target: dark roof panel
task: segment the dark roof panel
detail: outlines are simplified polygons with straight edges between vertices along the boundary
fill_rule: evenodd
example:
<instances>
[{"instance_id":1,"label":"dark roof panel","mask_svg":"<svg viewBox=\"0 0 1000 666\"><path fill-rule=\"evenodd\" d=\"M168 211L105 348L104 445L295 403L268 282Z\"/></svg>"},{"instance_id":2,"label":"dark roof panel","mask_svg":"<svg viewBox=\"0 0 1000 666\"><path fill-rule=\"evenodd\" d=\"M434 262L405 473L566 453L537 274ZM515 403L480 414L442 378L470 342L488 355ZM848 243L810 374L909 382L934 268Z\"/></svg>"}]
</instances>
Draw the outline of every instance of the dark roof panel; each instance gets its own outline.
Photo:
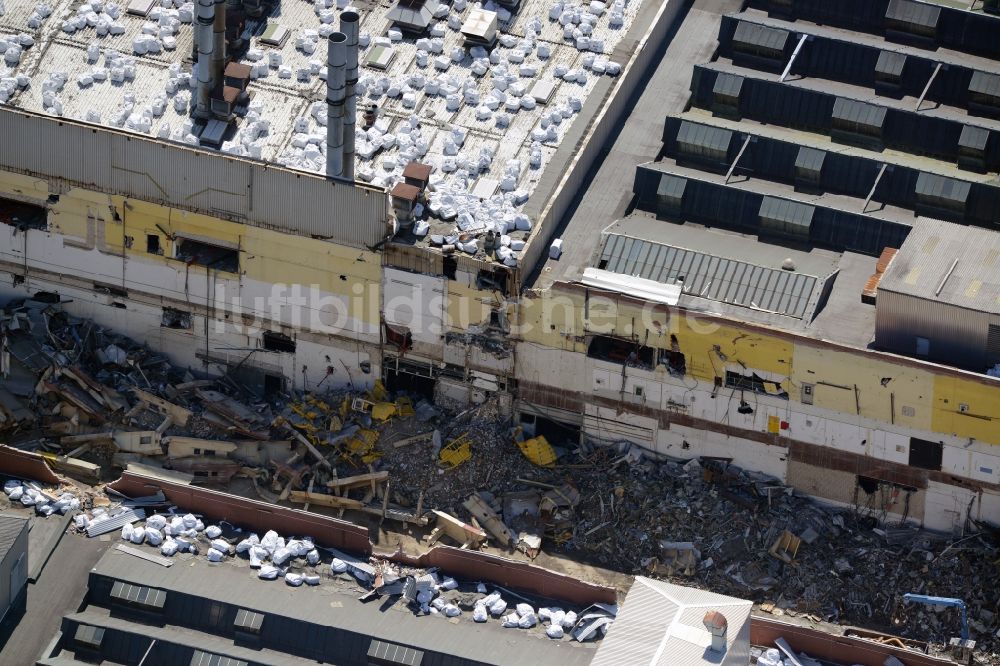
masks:
<instances>
[{"instance_id":1,"label":"dark roof panel","mask_svg":"<svg viewBox=\"0 0 1000 666\"><path fill-rule=\"evenodd\" d=\"M813 217L815 210L813 206L775 197L764 196L759 211L759 218L778 221L807 228L811 227Z\"/></svg>"},{"instance_id":2,"label":"dark roof panel","mask_svg":"<svg viewBox=\"0 0 1000 666\"><path fill-rule=\"evenodd\" d=\"M906 55L895 51L881 50L875 68L876 73L897 77L901 76L906 62Z\"/></svg>"},{"instance_id":3,"label":"dark roof panel","mask_svg":"<svg viewBox=\"0 0 1000 666\"><path fill-rule=\"evenodd\" d=\"M724 129L694 123L686 121L682 121L679 127L677 137L678 142L724 152L728 151L732 137L732 131Z\"/></svg>"},{"instance_id":4,"label":"dark roof panel","mask_svg":"<svg viewBox=\"0 0 1000 666\"><path fill-rule=\"evenodd\" d=\"M885 16L886 19L932 28L936 28L941 7L912 0L890 0Z\"/></svg>"},{"instance_id":5,"label":"dark roof panel","mask_svg":"<svg viewBox=\"0 0 1000 666\"><path fill-rule=\"evenodd\" d=\"M968 125L964 125L959 140L959 146L965 148L976 150L985 150L990 133L987 129L975 126Z\"/></svg>"},{"instance_id":6,"label":"dark roof panel","mask_svg":"<svg viewBox=\"0 0 1000 666\"><path fill-rule=\"evenodd\" d=\"M248 666L248 662L220 655L210 653L195 649L189 666Z\"/></svg>"},{"instance_id":7,"label":"dark roof panel","mask_svg":"<svg viewBox=\"0 0 1000 666\"><path fill-rule=\"evenodd\" d=\"M657 190L657 196L678 199L682 199L687 183L687 179L669 174L663 174L660 179Z\"/></svg>"},{"instance_id":8,"label":"dark roof panel","mask_svg":"<svg viewBox=\"0 0 1000 666\"><path fill-rule=\"evenodd\" d=\"M964 204L968 197L971 187L969 182L949 178L935 174L921 172L918 176L915 188L916 194L958 202Z\"/></svg>"},{"instance_id":9,"label":"dark roof panel","mask_svg":"<svg viewBox=\"0 0 1000 666\"><path fill-rule=\"evenodd\" d=\"M371 643L367 655L370 663L388 666L421 666L424 652L413 648L375 639Z\"/></svg>"},{"instance_id":10,"label":"dark roof panel","mask_svg":"<svg viewBox=\"0 0 1000 666\"><path fill-rule=\"evenodd\" d=\"M854 100L838 97L835 101L832 114L832 118L858 123L864 125L881 128L884 122L887 108Z\"/></svg>"},{"instance_id":11,"label":"dark roof panel","mask_svg":"<svg viewBox=\"0 0 1000 666\"><path fill-rule=\"evenodd\" d=\"M804 146L800 146L798 152L795 163L795 168L813 171L821 171L826 154L825 151Z\"/></svg>"},{"instance_id":12,"label":"dark roof panel","mask_svg":"<svg viewBox=\"0 0 1000 666\"><path fill-rule=\"evenodd\" d=\"M969 87L970 92L978 93L994 97L1000 97L1000 75L993 74L981 71L974 71L970 80Z\"/></svg>"},{"instance_id":13,"label":"dark roof panel","mask_svg":"<svg viewBox=\"0 0 1000 666\"><path fill-rule=\"evenodd\" d=\"M723 72L718 74L713 89L713 93L730 97L739 97L744 80L743 76Z\"/></svg>"},{"instance_id":14,"label":"dark roof panel","mask_svg":"<svg viewBox=\"0 0 1000 666\"><path fill-rule=\"evenodd\" d=\"M783 51L787 42L789 35L788 31L769 27L741 20L738 24L733 37L734 42L754 45L770 49Z\"/></svg>"}]
</instances>

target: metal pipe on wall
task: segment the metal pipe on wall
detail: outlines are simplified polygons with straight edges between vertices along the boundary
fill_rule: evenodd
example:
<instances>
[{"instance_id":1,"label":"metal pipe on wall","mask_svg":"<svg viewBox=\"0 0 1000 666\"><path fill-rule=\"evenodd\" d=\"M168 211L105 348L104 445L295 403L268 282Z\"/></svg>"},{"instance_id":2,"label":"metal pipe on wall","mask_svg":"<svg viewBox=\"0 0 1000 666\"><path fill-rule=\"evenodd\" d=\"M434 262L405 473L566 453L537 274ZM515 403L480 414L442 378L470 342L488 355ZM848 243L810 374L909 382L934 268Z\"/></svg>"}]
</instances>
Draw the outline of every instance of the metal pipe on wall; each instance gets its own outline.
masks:
<instances>
[{"instance_id":1,"label":"metal pipe on wall","mask_svg":"<svg viewBox=\"0 0 1000 666\"><path fill-rule=\"evenodd\" d=\"M344 115L346 79L347 37L343 32L333 32L328 40L327 67L327 129L326 174L330 177L342 177L344 160Z\"/></svg>"},{"instance_id":2,"label":"metal pipe on wall","mask_svg":"<svg viewBox=\"0 0 1000 666\"><path fill-rule=\"evenodd\" d=\"M359 14L353 10L345 10L340 17L340 23L341 31L347 36L346 71L346 104L344 125L343 158L343 168L342 173L344 178L353 181L355 165L355 133L357 113L356 86L358 79L359 36Z\"/></svg>"}]
</instances>

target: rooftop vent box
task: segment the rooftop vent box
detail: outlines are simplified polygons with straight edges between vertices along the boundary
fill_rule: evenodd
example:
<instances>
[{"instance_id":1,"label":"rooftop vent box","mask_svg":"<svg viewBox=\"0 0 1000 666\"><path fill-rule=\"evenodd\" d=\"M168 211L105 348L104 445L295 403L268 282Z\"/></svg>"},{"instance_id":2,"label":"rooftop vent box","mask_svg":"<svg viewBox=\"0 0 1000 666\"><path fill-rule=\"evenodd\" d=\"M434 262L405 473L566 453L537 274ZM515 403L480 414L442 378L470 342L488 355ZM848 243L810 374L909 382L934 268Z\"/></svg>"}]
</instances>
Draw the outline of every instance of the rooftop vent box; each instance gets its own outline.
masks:
<instances>
[{"instance_id":1,"label":"rooftop vent box","mask_svg":"<svg viewBox=\"0 0 1000 666\"><path fill-rule=\"evenodd\" d=\"M959 168L984 173L986 169L985 156L990 133L988 129L964 124L958 143L959 150L957 163Z\"/></svg>"},{"instance_id":2,"label":"rooftop vent box","mask_svg":"<svg viewBox=\"0 0 1000 666\"><path fill-rule=\"evenodd\" d=\"M395 56L395 52L392 47L379 44L375 44L370 50L366 58L365 64L369 67L376 69L383 70L388 68Z\"/></svg>"},{"instance_id":3,"label":"rooftop vent box","mask_svg":"<svg viewBox=\"0 0 1000 666\"><path fill-rule=\"evenodd\" d=\"M536 80L529 93L536 103L544 105L549 103L554 93L556 85L554 81L550 80Z\"/></svg>"},{"instance_id":4,"label":"rooftop vent box","mask_svg":"<svg viewBox=\"0 0 1000 666\"><path fill-rule=\"evenodd\" d=\"M260 37L259 41L263 44L280 48L284 45L290 33L288 29L280 24L272 23L268 23Z\"/></svg>"},{"instance_id":5,"label":"rooftop vent box","mask_svg":"<svg viewBox=\"0 0 1000 666\"><path fill-rule=\"evenodd\" d=\"M468 17L462 26L461 31L467 44L480 45L491 47L496 43L498 22L497 13L478 8L473 8Z\"/></svg>"},{"instance_id":6,"label":"rooftop vent box","mask_svg":"<svg viewBox=\"0 0 1000 666\"><path fill-rule=\"evenodd\" d=\"M404 169L403 176L405 183L416 187L423 191L427 187L433 167L429 165L414 161L410 161Z\"/></svg>"},{"instance_id":7,"label":"rooftop vent box","mask_svg":"<svg viewBox=\"0 0 1000 666\"><path fill-rule=\"evenodd\" d=\"M801 146L798 151L794 167L794 179L796 186L804 186L811 189L818 187L821 182L823 165L825 160L826 152L822 150Z\"/></svg>"},{"instance_id":8,"label":"rooftop vent box","mask_svg":"<svg viewBox=\"0 0 1000 666\"><path fill-rule=\"evenodd\" d=\"M993 116L1000 116L1000 75L979 71L974 71L968 87L969 97L969 109L982 115Z\"/></svg>"},{"instance_id":9,"label":"rooftop vent box","mask_svg":"<svg viewBox=\"0 0 1000 666\"><path fill-rule=\"evenodd\" d=\"M739 64L745 63L755 68L781 70L785 67L789 35L788 31L741 20L738 24L734 33L731 44L733 61Z\"/></svg>"},{"instance_id":10,"label":"rooftop vent box","mask_svg":"<svg viewBox=\"0 0 1000 666\"><path fill-rule=\"evenodd\" d=\"M939 16L941 10L940 6L914 0L890 0L885 13L885 29L887 38L899 41L929 45L935 41Z\"/></svg>"},{"instance_id":11,"label":"rooftop vent box","mask_svg":"<svg viewBox=\"0 0 1000 666\"><path fill-rule=\"evenodd\" d=\"M439 6L438 0L399 0L395 6L388 12L387 17L394 25L406 32L417 34L421 34L427 31Z\"/></svg>"},{"instance_id":12,"label":"rooftop vent box","mask_svg":"<svg viewBox=\"0 0 1000 666\"><path fill-rule=\"evenodd\" d=\"M130 14L142 17L146 17L156 3L155 0L132 0L129 2L126 12Z\"/></svg>"},{"instance_id":13,"label":"rooftop vent box","mask_svg":"<svg viewBox=\"0 0 1000 666\"><path fill-rule=\"evenodd\" d=\"M906 61L906 55L895 51L881 50L876 63L874 77L874 87L877 94L897 98L902 96L902 76Z\"/></svg>"},{"instance_id":14,"label":"rooftop vent box","mask_svg":"<svg viewBox=\"0 0 1000 666\"><path fill-rule=\"evenodd\" d=\"M779 198L764 196L759 211L759 216L761 231L780 236L803 240L809 240L812 221L815 210L813 206Z\"/></svg>"}]
</instances>

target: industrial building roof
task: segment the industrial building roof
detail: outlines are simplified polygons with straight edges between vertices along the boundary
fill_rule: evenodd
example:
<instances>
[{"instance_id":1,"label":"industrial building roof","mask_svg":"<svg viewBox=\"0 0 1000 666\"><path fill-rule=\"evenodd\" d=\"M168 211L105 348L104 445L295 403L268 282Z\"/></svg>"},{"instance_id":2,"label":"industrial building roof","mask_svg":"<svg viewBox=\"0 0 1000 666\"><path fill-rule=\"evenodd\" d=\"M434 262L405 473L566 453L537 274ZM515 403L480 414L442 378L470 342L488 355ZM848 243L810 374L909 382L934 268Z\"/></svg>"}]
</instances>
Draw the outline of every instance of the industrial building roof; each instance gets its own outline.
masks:
<instances>
[{"instance_id":1,"label":"industrial building roof","mask_svg":"<svg viewBox=\"0 0 1000 666\"><path fill-rule=\"evenodd\" d=\"M520 663L556 664L569 666L589 664L595 652L595 643L579 643L568 638L559 642L547 638L541 626L534 630L504 629L498 622L474 623L469 616L450 620L442 616L417 617L400 602L389 606L382 602L363 603L357 600L364 590L350 581L328 578L318 587L293 588L279 583L255 580L247 561L236 558L215 565L202 558L192 558L179 566L165 567L113 549L107 552L92 570L92 574L126 584L162 591L169 606L171 594L178 593L197 599L226 603L263 615L265 623L277 616L306 622L323 627L335 627L339 630L416 650L450 654L455 658L495 664Z\"/></svg>"},{"instance_id":2,"label":"industrial building roof","mask_svg":"<svg viewBox=\"0 0 1000 666\"><path fill-rule=\"evenodd\" d=\"M879 285L879 289L992 314L1000 314L1000 234L994 231L950 223L921 217L889 266Z\"/></svg>"},{"instance_id":3,"label":"industrial building roof","mask_svg":"<svg viewBox=\"0 0 1000 666\"><path fill-rule=\"evenodd\" d=\"M912 0L891 0L886 10L885 17L892 20L927 27L935 27L939 19L941 8L934 5Z\"/></svg>"},{"instance_id":4,"label":"industrial building roof","mask_svg":"<svg viewBox=\"0 0 1000 666\"><path fill-rule=\"evenodd\" d=\"M640 576L636 578L626 597L621 611L593 662L593 666L661 666L711 664L730 666L747 664L749 660L749 627L752 602L680 586ZM711 635L703 623L706 614L712 610L725 616L727 627L725 638L726 651L721 653L711 650ZM661 636L659 641L649 639Z\"/></svg>"},{"instance_id":5,"label":"industrial building roof","mask_svg":"<svg viewBox=\"0 0 1000 666\"><path fill-rule=\"evenodd\" d=\"M5 515L0 515L0 563L4 560L20 534L26 527L28 522L28 518L19 516Z\"/></svg>"},{"instance_id":6,"label":"industrial building roof","mask_svg":"<svg viewBox=\"0 0 1000 666\"><path fill-rule=\"evenodd\" d=\"M499 16L499 41L492 49L466 47L461 31L463 19L476 9L472 3L424 4L419 11L433 14L425 35L397 34L385 6L361 4L358 98L357 179L389 189L402 179L402 170L413 158L434 167L431 185L460 211L480 180L496 181L494 209L473 212L502 217L522 210L577 116L599 110L586 107L587 98L631 56L631 50L618 48L645 2L631 2L620 12L612 8L592 17L593 27L583 39L565 40L563 27L543 0L524 0L515 14L489 3ZM9 98L0 92L0 104L119 128L172 142L197 143L191 131L193 27L191 3L179 0L129 5L107 0L54 0L44 12L37 0L6 0L0 19L0 34L23 35L20 56L0 57L0 77L7 81L21 77L27 87L15 86ZM324 172L326 36L335 29L346 2L278 2L260 18L247 17L242 36L249 44L236 61L252 68L249 105L233 129L223 135L221 151L316 173ZM523 102L534 82L552 83L552 92L545 103ZM361 134L365 107L378 105L374 127ZM386 57L369 64L368 55L377 50ZM584 10L567 6L567 11L581 18ZM560 111L560 122L541 121Z\"/></svg>"}]
</instances>

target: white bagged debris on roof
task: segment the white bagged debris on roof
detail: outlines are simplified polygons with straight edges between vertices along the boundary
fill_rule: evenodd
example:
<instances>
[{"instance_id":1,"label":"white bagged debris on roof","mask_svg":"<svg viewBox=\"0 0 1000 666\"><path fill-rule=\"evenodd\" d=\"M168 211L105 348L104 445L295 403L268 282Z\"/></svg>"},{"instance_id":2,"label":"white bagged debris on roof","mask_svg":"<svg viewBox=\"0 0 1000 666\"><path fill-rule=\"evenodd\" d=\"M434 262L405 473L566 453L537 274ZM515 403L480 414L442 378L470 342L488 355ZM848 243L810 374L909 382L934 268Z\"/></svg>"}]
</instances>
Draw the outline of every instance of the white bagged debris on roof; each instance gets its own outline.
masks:
<instances>
[{"instance_id":1,"label":"white bagged debris on roof","mask_svg":"<svg viewBox=\"0 0 1000 666\"><path fill-rule=\"evenodd\" d=\"M564 634L564 629L560 625L554 624L546 627L546 635L550 638L555 639L559 639L563 638Z\"/></svg>"},{"instance_id":2,"label":"white bagged debris on roof","mask_svg":"<svg viewBox=\"0 0 1000 666\"><path fill-rule=\"evenodd\" d=\"M87 527L90 521L86 515L81 513L74 517L74 524L77 529L82 531Z\"/></svg>"},{"instance_id":3,"label":"white bagged debris on roof","mask_svg":"<svg viewBox=\"0 0 1000 666\"><path fill-rule=\"evenodd\" d=\"M556 238L551 244L549 250L549 257L553 259L559 259L562 253L562 249L563 241L561 238Z\"/></svg>"},{"instance_id":4,"label":"white bagged debris on roof","mask_svg":"<svg viewBox=\"0 0 1000 666\"><path fill-rule=\"evenodd\" d=\"M307 563L312 566L314 566L319 563L320 559L319 552L314 549L309 551L306 555Z\"/></svg>"},{"instance_id":5,"label":"white bagged debris on roof","mask_svg":"<svg viewBox=\"0 0 1000 666\"><path fill-rule=\"evenodd\" d=\"M515 612L511 612L511 613L503 617L502 624L503 628L518 628L520 619L518 614Z\"/></svg>"},{"instance_id":6,"label":"white bagged debris on roof","mask_svg":"<svg viewBox=\"0 0 1000 666\"><path fill-rule=\"evenodd\" d=\"M132 525L127 523L121 529L121 540L131 541L134 529Z\"/></svg>"},{"instance_id":7,"label":"white bagged debris on roof","mask_svg":"<svg viewBox=\"0 0 1000 666\"><path fill-rule=\"evenodd\" d=\"M284 547L285 543L284 539L272 530L266 533L260 541L260 545L266 550L269 555L274 553L276 549Z\"/></svg>"},{"instance_id":8,"label":"white bagged debris on roof","mask_svg":"<svg viewBox=\"0 0 1000 666\"><path fill-rule=\"evenodd\" d=\"M473 614L473 621L479 623L486 622L488 618L488 612L485 604L480 601L474 605Z\"/></svg>"},{"instance_id":9,"label":"white bagged debris on roof","mask_svg":"<svg viewBox=\"0 0 1000 666\"><path fill-rule=\"evenodd\" d=\"M142 544L145 538L145 529L142 527L134 527L131 533L130 541L135 544Z\"/></svg>"},{"instance_id":10,"label":"white bagged debris on roof","mask_svg":"<svg viewBox=\"0 0 1000 666\"><path fill-rule=\"evenodd\" d=\"M292 573L286 573L284 577L286 584L295 587L301 586L304 581L304 577L300 574Z\"/></svg>"},{"instance_id":11,"label":"white bagged debris on roof","mask_svg":"<svg viewBox=\"0 0 1000 666\"><path fill-rule=\"evenodd\" d=\"M262 565L258 573L258 578L265 580L275 580L278 576L279 571L278 568L270 565Z\"/></svg>"},{"instance_id":12,"label":"white bagged debris on roof","mask_svg":"<svg viewBox=\"0 0 1000 666\"><path fill-rule=\"evenodd\" d=\"M320 576L313 574L306 574L303 576L305 584L312 586L318 586L320 583Z\"/></svg>"},{"instance_id":13,"label":"white bagged debris on roof","mask_svg":"<svg viewBox=\"0 0 1000 666\"><path fill-rule=\"evenodd\" d=\"M160 551L163 556L171 557L179 551L179 544L171 537L167 537L161 546Z\"/></svg>"},{"instance_id":14,"label":"white bagged debris on roof","mask_svg":"<svg viewBox=\"0 0 1000 666\"><path fill-rule=\"evenodd\" d=\"M222 553L227 554L229 553L231 548L230 544L226 541L222 539L213 539L210 543L211 547Z\"/></svg>"},{"instance_id":15,"label":"white bagged debris on roof","mask_svg":"<svg viewBox=\"0 0 1000 666\"><path fill-rule=\"evenodd\" d=\"M162 543L164 538L162 533L157 529L148 527L148 524L144 531L146 541L152 546L158 546Z\"/></svg>"},{"instance_id":16,"label":"white bagged debris on roof","mask_svg":"<svg viewBox=\"0 0 1000 666\"><path fill-rule=\"evenodd\" d=\"M211 539L215 539L221 535L223 531L219 527L214 525L210 525L205 529L205 533L207 537ZM148 526L149 521L147 521Z\"/></svg>"},{"instance_id":17,"label":"white bagged debris on roof","mask_svg":"<svg viewBox=\"0 0 1000 666\"><path fill-rule=\"evenodd\" d=\"M248 554L251 568L260 568L267 557L268 553L264 548L258 545L252 545L248 551Z\"/></svg>"},{"instance_id":18,"label":"white bagged debris on roof","mask_svg":"<svg viewBox=\"0 0 1000 666\"><path fill-rule=\"evenodd\" d=\"M576 612L572 611L567 611L563 617L560 624L565 630L569 630L576 624L577 620L577 616Z\"/></svg>"},{"instance_id":19,"label":"white bagged debris on roof","mask_svg":"<svg viewBox=\"0 0 1000 666\"><path fill-rule=\"evenodd\" d=\"M146 527L158 530L164 530L167 524L167 520L164 516L157 514L149 516L146 520Z\"/></svg>"},{"instance_id":20,"label":"white bagged debris on roof","mask_svg":"<svg viewBox=\"0 0 1000 666\"><path fill-rule=\"evenodd\" d=\"M343 561L338 558L334 557L331 563L330 568L333 573L342 573L346 571L348 567L346 562Z\"/></svg>"},{"instance_id":21,"label":"white bagged debris on roof","mask_svg":"<svg viewBox=\"0 0 1000 666\"><path fill-rule=\"evenodd\" d=\"M225 557L224 553L214 548L210 548L207 553L207 557L210 562L221 562Z\"/></svg>"}]
</instances>

